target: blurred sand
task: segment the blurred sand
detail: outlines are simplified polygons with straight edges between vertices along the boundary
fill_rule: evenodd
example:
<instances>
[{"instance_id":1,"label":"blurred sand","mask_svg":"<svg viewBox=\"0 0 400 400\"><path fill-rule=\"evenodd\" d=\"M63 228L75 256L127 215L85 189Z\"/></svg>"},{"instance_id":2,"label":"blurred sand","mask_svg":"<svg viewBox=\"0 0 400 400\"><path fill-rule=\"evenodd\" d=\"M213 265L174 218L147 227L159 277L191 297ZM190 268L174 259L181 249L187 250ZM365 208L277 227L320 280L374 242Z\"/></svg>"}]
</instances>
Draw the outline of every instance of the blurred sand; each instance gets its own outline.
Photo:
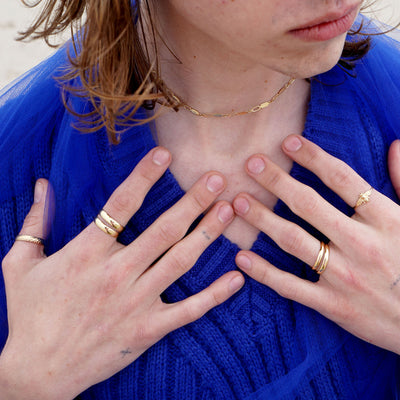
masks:
<instances>
[{"instance_id":1,"label":"blurred sand","mask_svg":"<svg viewBox=\"0 0 400 400\"><path fill-rule=\"evenodd\" d=\"M16 42L15 39L17 32L27 26L33 19L35 15L35 9L28 9L21 4L20 0L0 0L0 88L33 66L52 53L54 49L48 47L44 42L38 41L27 43ZM377 14L381 20L389 24L400 20L400 4L399 0L378 0L375 9L379 9Z\"/></svg>"}]
</instances>

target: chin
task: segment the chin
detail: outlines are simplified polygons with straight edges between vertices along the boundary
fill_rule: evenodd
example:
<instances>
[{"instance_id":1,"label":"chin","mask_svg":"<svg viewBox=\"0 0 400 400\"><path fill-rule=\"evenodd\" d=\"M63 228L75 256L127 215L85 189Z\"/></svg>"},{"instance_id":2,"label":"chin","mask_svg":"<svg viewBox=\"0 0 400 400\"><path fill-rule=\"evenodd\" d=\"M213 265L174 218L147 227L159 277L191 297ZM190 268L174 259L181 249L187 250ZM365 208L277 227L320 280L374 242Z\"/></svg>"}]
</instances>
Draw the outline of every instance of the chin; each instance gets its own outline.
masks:
<instances>
[{"instance_id":1,"label":"chin","mask_svg":"<svg viewBox=\"0 0 400 400\"><path fill-rule=\"evenodd\" d=\"M346 36L345 36L339 40L339 38L319 45L312 48L298 57L292 64L296 66L296 69L291 71L288 75L298 78L309 78L328 71L332 69L338 62L340 60L345 42Z\"/></svg>"}]
</instances>

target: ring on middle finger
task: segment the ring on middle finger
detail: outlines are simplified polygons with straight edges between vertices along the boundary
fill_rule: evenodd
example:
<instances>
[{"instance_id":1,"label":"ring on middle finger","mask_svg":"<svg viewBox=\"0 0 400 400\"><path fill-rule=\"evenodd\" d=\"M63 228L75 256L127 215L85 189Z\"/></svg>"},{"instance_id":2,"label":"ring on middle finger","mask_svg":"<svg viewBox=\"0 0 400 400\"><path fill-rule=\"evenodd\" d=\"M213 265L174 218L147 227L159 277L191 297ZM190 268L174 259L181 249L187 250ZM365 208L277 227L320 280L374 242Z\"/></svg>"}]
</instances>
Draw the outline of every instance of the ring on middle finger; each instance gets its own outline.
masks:
<instances>
[{"instance_id":1,"label":"ring on middle finger","mask_svg":"<svg viewBox=\"0 0 400 400\"><path fill-rule=\"evenodd\" d=\"M109 215L105 210L101 210L101 211L97 216L95 220L95 223L98 228L108 235L114 238L118 237L119 233L123 231L124 227Z\"/></svg>"}]
</instances>

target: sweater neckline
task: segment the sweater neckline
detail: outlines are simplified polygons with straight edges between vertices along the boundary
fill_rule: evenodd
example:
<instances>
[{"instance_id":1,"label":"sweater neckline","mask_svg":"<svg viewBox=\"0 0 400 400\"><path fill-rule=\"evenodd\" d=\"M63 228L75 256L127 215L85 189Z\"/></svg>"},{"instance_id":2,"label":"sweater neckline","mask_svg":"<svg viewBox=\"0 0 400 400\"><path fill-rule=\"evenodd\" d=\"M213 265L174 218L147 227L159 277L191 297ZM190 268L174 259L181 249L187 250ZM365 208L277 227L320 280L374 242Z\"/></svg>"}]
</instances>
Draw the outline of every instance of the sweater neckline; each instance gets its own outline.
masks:
<instances>
[{"instance_id":1,"label":"sweater neckline","mask_svg":"<svg viewBox=\"0 0 400 400\"><path fill-rule=\"evenodd\" d=\"M310 98L308 104L305 125L301 136L313 141L311 127L313 119L313 109L312 104L314 99L317 94L317 89L314 80L310 80ZM167 183L167 186L173 188L182 196L186 193L182 188L170 169L168 168L162 179ZM225 247L231 247L236 252L240 250L240 247L229 239L223 234L217 240ZM258 234L249 251L256 251L260 243L265 241L265 235L261 230ZM279 198L272 209L273 212L279 215L285 214L284 211L286 206ZM302 168L296 163L294 161L289 173L290 176L300 176L302 172ZM151 146L156 148L157 144L153 136L150 132L151 140Z\"/></svg>"}]
</instances>

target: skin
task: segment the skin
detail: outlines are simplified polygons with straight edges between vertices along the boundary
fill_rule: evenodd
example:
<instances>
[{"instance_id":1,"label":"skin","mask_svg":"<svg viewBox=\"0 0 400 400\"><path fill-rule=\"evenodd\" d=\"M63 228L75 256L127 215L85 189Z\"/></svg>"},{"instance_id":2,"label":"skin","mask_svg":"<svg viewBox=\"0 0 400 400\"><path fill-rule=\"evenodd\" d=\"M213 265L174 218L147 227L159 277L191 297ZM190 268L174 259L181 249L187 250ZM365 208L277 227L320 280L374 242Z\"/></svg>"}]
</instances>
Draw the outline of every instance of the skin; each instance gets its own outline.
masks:
<instances>
[{"instance_id":1,"label":"skin","mask_svg":"<svg viewBox=\"0 0 400 400\"><path fill-rule=\"evenodd\" d=\"M291 170L292 162L281 150L282 140L291 133L301 134L304 128L311 86L303 78L328 70L336 64L341 55L346 35L342 34L328 41L309 43L294 37L290 31L310 21L334 13L341 13L351 5L360 6L358 0L335 1L259 0L215 1L210 0L190 1L180 0L157 1L156 13L161 35L174 55L159 42L161 74L168 86L189 104L204 112L225 112L246 110L273 96L292 75L298 80L271 106L259 113L232 118L198 118L184 110L178 112L162 110L161 116L156 120L157 140L172 152L173 160L170 169L183 189L187 191L202 174L211 169L220 171L227 179L227 187L220 198L232 202L236 194L241 191L249 192L269 208L273 208L277 200L276 196L266 191L246 174L243 165L251 155L263 149L270 158L286 171ZM225 236L244 249L249 249L258 235L259 230L237 218L224 232Z\"/></svg>"},{"instance_id":2,"label":"skin","mask_svg":"<svg viewBox=\"0 0 400 400\"><path fill-rule=\"evenodd\" d=\"M353 334L376 345L400 354L400 337L398 333L400 325L400 264L397 250L400 244L397 225L400 221L400 206L373 189L369 202L356 208L353 218L347 217L333 207L312 189L296 181L264 155L258 154L249 159L246 165L247 172L266 189L273 192L287 204L293 212L315 227L330 239L330 256L327 268L315 284L279 270L252 252L244 251L238 253L236 260L238 266L250 276L273 289L283 296L315 309ZM289 136L283 143L283 149L293 160L313 172L348 204L354 207L360 194L366 192L371 186L343 162L331 156L314 144L299 136ZM248 222L256 226L268 235L284 250L312 266L319 251L319 241L294 224L279 217L247 193L237 195L233 203L235 212ZM400 141L394 141L389 152L389 167L393 183L400 197L399 181Z\"/></svg>"},{"instance_id":3,"label":"skin","mask_svg":"<svg viewBox=\"0 0 400 400\"><path fill-rule=\"evenodd\" d=\"M61 250L47 259L43 252L43 247L30 243L17 241L2 263L7 294L10 334L0 359L0 390L3 399L72 399L88 387L111 376L128 365L169 332L199 318L210 309L223 302L238 290L244 283L243 275L236 271L228 273L201 292L176 304L164 304L159 297L161 293L192 266L207 246L220 235L234 217L231 205L225 202L217 202L193 232L182 239L193 221L213 203L227 184L220 173L210 172L203 176L181 200L151 225L137 240L125 247L92 224ZM158 180L170 163L171 157L166 149L156 148L147 155L112 195L103 209L124 225L140 206L148 190ZM38 180L35 192L35 201L20 233L42 237L47 180Z\"/></svg>"},{"instance_id":4,"label":"skin","mask_svg":"<svg viewBox=\"0 0 400 400\"><path fill-rule=\"evenodd\" d=\"M172 65L169 53L162 51L162 74L168 84L191 104L205 111L224 111L225 107L245 109L274 94L290 74L299 77L297 83L266 112L230 120L197 120L187 112L166 113L156 122L159 141L170 149L160 147L151 151L112 195L104 208L116 220L124 225L140 206L147 192L169 166L188 193L129 246L123 247L92 224L60 251L46 259L41 246L17 241L3 262L9 314L10 335L0 358L0 391L4 399L71 399L88 387L111 376L129 364L169 332L200 317L209 310L227 299L244 284L243 276L237 271L226 274L200 293L176 304L163 304L159 295L191 267L207 246L222 233L227 234L236 222L250 237L261 229L268 234L285 250L312 265L319 250L319 242L296 226L276 217L270 210L277 198L282 198L299 215L331 238L331 256L326 270L316 285L278 270L251 252L242 250L237 257L237 264L247 274L272 288L282 295L312 307L363 339L399 353L400 268L396 251L399 246L396 231L400 217L400 207L374 190L370 203L358 208L354 218L345 217L308 188L289 177L287 172L294 160L313 171L352 206L368 185L350 168L299 136L282 141L291 132L302 132L310 87L302 78L327 70L338 61L344 41L344 35L322 43L304 43L291 37L288 31L315 17L348 6L349 1L256 1L166 0L159 3L160 26L168 43L183 63ZM20 233L41 236L47 181L39 180L36 187L35 201ZM400 144L395 141L389 154L389 166L394 187L400 196ZM206 209L210 209L193 233L182 238L192 222ZM294 138L302 144L295 152ZM239 217L235 219L230 201ZM260 148L267 149L267 154L258 152ZM185 40L179 40L183 31Z\"/></svg>"}]
</instances>

